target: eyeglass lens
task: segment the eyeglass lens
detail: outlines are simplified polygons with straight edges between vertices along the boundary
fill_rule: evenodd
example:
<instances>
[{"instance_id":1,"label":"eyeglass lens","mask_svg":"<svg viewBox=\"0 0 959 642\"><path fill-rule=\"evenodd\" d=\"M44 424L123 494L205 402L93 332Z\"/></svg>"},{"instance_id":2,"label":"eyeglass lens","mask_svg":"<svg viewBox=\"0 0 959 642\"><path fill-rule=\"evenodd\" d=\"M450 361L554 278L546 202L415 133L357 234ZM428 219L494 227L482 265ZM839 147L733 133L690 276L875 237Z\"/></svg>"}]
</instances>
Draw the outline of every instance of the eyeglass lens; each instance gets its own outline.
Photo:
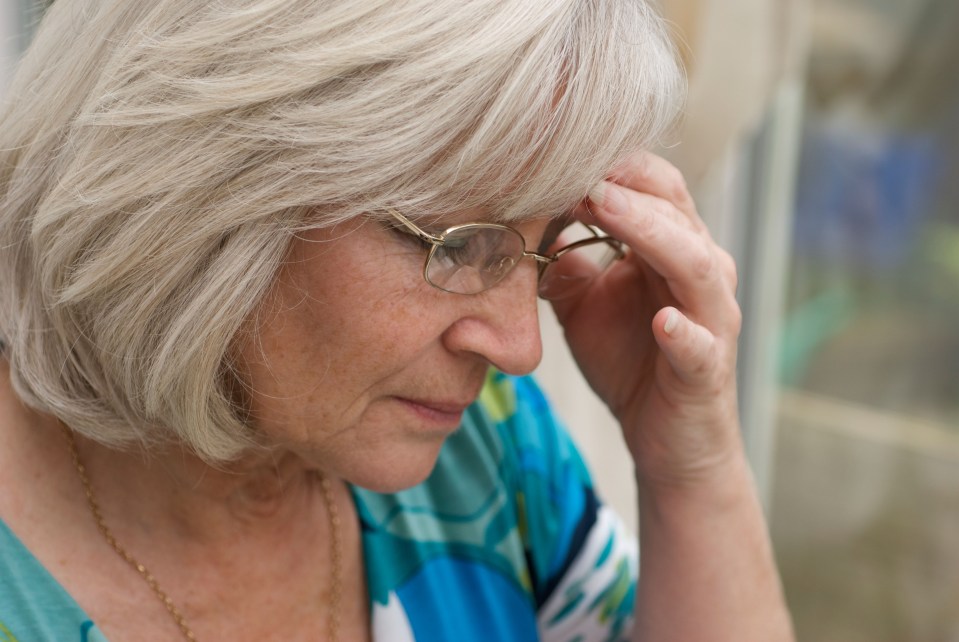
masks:
<instances>
[{"instance_id":1,"label":"eyeglass lens","mask_svg":"<svg viewBox=\"0 0 959 642\"><path fill-rule=\"evenodd\" d=\"M426 268L426 278L434 286L453 293L474 294L490 288L503 279L523 257L526 242L518 232L509 228L493 226L472 225L449 232L444 239L444 245L433 247ZM588 239L561 253L559 259L541 268L538 294L547 299L557 299L577 292L617 257L617 248L609 241L589 236Z\"/></svg>"},{"instance_id":2,"label":"eyeglass lens","mask_svg":"<svg viewBox=\"0 0 959 642\"><path fill-rule=\"evenodd\" d=\"M450 232L445 236L443 245L434 247L429 258L426 276L433 285L447 291L464 294L474 294L490 288L504 278L523 255L525 241L517 232L504 228L481 226L469 226Z\"/></svg>"},{"instance_id":3,"label":"eyeglass lens","mask_svg":"<svg viewBox=\"0 0 959 642\"><path fill-rule=\"evenodd\" d=\"M557 260L545 266L540 275L537 295L547 300L556 300L575 295L582 291L595 277L606 269L621 255L618 244L613 239L592 237L574 241L574 245L565 247L558 256Z\"/></svg>"}]
</instances>

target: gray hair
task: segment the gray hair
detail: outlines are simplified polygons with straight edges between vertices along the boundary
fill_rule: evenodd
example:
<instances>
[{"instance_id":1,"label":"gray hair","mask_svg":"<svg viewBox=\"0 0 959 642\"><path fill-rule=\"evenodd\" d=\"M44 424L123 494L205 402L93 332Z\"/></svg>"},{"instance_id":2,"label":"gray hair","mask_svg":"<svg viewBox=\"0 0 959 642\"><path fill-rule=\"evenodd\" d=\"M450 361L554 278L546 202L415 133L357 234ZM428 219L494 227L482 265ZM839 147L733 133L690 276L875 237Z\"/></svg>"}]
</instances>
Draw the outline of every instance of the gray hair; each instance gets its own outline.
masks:
<instances>
[{"instance_id":1,"label":"gray hair","mask_svg":"<svg viewBox=\"0 0 959 642\"><path fill-rule=\"evenodd\" d=\"M239 379L230 352L275 278L297 230L378 214L391 207L421 219L482 205L503 221L567 212L628 153L652 144L668 129L683 99L684 85L663 25L644 0L374 0L311 2L303 0L57 0L47 14L15 77L0 119L0 326L17 393L31 406L53 414L79 432L110 446L182 442L210 461L227 461L255 443L236 392Z\"/></svg>"}]
</instances>

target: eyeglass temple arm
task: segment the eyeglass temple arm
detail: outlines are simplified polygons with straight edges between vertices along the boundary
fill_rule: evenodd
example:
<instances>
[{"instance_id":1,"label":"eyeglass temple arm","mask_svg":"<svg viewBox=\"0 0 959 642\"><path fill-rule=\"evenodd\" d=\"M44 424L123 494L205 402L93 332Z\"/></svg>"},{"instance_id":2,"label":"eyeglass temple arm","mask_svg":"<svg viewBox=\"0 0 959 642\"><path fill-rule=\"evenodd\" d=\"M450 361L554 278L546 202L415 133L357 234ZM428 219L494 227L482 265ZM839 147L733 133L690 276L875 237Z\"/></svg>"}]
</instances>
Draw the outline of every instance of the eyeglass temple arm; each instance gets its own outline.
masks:
<instances>
[{"instance_id":1,"label":"eyeglass temple arm","mask_svg":"<svg viewBox=\"0 0 959 642\"><path fill-rule=\"evenodd\" d=\"M389 207L386 211L391 215L413 234L425 241L435 245L443 245L443 239L430 234L417 226L399 212Z\"/></svg>"},{"instance_id":2,"label":"eyeglass temple arm","mask_svg":"<svg viewBox=\"0 0 959 642\"><path fill-rule=\"evenodd\" d=\"M555 254L551 256L547 256L536 252L528 251L524 251L523 256L535 259L540 265L540 269L560 258L561 256L574 249L599 242L604 242L609 245L616 255L616 259L622 259L625 255L622 242L604 233L591 225L581 222L579 223L594 236L587 238L581 239L563 247Z\"/></svg>"}]
</instances>

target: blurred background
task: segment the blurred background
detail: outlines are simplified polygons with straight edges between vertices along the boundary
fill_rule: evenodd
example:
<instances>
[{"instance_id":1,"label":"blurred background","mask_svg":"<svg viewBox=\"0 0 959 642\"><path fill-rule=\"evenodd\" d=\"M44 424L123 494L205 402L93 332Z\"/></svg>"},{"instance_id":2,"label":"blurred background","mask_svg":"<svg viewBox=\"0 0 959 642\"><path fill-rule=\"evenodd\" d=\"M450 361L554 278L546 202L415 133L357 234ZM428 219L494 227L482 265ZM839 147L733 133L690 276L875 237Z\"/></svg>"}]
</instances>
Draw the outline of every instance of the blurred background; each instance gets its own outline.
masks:
<instances>
[{"instance_id":1,"label":"blurred background","mask_svg":"<svg viewBox=\"0 0 959 642\"><path fill-rule=\"evenodd\" d=\"M660 0L660 6L671 21L691 79L687 117L664 153L684 170L713 233L737 257L742 281L738 295L746 317L740 345L740 389L744 436L770 522L773 541L801 642L959 642L959 3L955 0ZM631 471L615 429L604 409L567 373L572 367L557 329L549 328L542 377L588 453L602 493L632 519L635 514Z\"/></svg>"},{"instance_id":2,"label":"blurred background","mask_svg":"<svg viewBox=\"0 0 959 642\"><path fill-rule=\"evenodd\" d=\"M687 115L663 152L684 171L716 238L737 257L741 276L739 296L746 318L740 346L740 389L744 437L770 522L773 540L800 640L815 642L959 642L959 70L959 2L955 0L658 0L671 23L691 81ZM571 426L593 468L601 493L634 524L636 516L632 471L614 424L578 377L549 310L543 309L546 356L538 374ZM0 0L0 88L4 85L46 2L39 0Z\"/></svg>"}]
</instances>

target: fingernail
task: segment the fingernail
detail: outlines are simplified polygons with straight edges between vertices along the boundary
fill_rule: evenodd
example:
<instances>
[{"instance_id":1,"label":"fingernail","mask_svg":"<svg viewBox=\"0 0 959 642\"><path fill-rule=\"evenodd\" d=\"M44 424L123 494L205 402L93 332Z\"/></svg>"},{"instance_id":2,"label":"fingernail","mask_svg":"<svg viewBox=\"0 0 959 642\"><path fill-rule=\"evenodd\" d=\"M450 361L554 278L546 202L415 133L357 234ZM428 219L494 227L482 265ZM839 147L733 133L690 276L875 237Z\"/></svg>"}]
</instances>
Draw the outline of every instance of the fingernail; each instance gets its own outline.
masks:
<instances>
[{"instance_id":1,"label":"fingernail","mask_svg":"<svg viewBox=\"0 0 959 642\"><path fill-rule=\"evenodd\" d=\"M603 206L606 189L605 185L606 181L602 181L595 185L588 193L588 199L597 206Z\"/></svg>"},{"instance_id":2,"label":"fingernail","mask_svg":"<svg viewBox=\"0 0 959 642\"><path fill-rule=\"evenodd\" d=\"M620 187L608 181L602 181L591 189L588 195L589 200L598 206L615 215L622 215L627 213L628 209L628 204L625 196Z\"/></svg>"},{"instance_id":3,"label":"fingernail","mask_svg":"<svg viewBox=\"0 0 959 642\"><path fill-rule=\"evenodd\" d=\"M666 321L663 328L664 332L668 335L672 334L676 328L679 322L679 316L678 312L674 309L670 309L667 315Z\"/></svg>"}]
</instances>

